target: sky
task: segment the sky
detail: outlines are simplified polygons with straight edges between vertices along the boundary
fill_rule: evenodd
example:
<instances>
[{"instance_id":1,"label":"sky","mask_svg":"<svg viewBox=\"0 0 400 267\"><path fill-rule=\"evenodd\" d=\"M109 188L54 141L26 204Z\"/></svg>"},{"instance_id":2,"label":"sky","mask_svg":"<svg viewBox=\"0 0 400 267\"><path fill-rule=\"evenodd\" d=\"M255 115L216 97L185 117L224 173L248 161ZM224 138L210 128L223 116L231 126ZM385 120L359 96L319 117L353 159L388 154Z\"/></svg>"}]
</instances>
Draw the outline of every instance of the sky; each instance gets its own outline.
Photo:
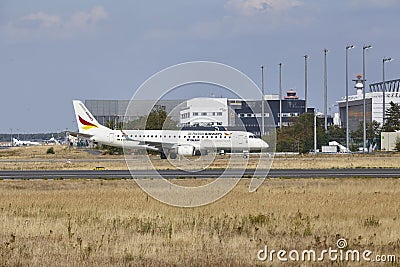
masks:
<instances>
[{"instance_id":1,"label":"sky","mask_svg":"<svg viewBox=\"0 0 400 267\"><path fill-rule=\"evenodd\" d=\"M386 80L400 78L400 40L398 15L400 11L400 0L229 0L107 1L0 0L0 133L18 132L23 133L51 132L77 129L72 106L72 99L131 99L136 89L151 76L165 68L184 62L195 61L211 61L226 64L241 71L261 87L261 64L264 68L266 94L279 94L279 63L282 63L282 86L284 91L290 88L297 90L299 96L304 99L304 55L308 54L308 85L309 105L323 112L323 49L327 48L328 106L334 113L336 101L345 96L345 45L355 45L355 49L349 50L349 74L351 79L362 72L362 45L374 46L366 53L366 77L369 83L382 81L382 58L393 57L393 61L385 64ZM355 93L353 83L349 83L350 93ZM149 91L149 99L157 98Z\"/></svg>"}]
</instances>

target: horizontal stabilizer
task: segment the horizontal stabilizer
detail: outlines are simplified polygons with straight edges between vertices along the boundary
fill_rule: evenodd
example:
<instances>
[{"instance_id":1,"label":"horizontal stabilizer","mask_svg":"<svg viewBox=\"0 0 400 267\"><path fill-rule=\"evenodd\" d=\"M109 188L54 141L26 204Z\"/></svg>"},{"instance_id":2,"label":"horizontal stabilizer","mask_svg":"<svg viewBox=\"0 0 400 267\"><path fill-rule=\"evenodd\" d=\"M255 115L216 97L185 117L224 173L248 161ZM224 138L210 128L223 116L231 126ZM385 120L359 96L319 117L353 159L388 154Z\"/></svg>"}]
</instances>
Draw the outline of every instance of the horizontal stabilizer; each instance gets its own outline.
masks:
<instances>
[{"instance_id":1,"label":"horizontal stabilizer","mask_svg":"<svg viewBox=\"0 0 400 267\"><path fill-rule=\"evenodd\" d=\"M88 134L87 134L76 132L65 132L68 133L70 135L74 137L81 138L89 139L94 135Z\"/></svg>"}]
</instances>

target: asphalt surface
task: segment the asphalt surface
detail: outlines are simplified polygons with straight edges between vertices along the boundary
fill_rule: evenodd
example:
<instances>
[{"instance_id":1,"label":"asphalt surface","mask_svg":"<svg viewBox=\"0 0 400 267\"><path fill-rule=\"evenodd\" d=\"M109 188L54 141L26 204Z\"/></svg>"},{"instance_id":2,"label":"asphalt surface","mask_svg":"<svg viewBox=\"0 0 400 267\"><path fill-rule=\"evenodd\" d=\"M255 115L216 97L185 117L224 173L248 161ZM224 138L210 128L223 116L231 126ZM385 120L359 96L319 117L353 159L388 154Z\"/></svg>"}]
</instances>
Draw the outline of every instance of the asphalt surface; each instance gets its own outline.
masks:
<instances>
[{"instance_id":1,"label":"asphalt surface","mask_svg":"<svg viewBox=\"0 0 400 267\"><path fill-rule=\"evenodd\" d=\"M3 171L0 171L0 179L122 179L139 178L155 178L154 171L133 171L132 174L127 170L38 170L16 171ZM357 177L380 178L400 178L400 169L391 169L387 168L379 169L361 169L271 169L267 178L346 178ZM197 172L189 172L177 170L162 170L158 173L165 178L171 179L178 178L218 178L224 170L205 170ZM243 173L243 177L251 177L255 170L247 170ZM243 172L238 172L237 175L239 175Z\"/></svg>"}]
</instances>

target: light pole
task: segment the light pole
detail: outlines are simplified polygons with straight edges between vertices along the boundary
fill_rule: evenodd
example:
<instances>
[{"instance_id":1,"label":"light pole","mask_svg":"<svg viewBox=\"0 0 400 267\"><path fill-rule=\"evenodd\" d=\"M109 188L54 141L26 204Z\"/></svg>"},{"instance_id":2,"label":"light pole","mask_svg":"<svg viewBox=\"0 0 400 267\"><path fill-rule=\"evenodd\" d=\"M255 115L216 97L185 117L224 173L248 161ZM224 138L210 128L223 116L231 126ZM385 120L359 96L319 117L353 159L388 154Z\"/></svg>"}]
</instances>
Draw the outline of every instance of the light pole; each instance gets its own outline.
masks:
<instances>
[{"instance_id":1,"label":"light pole","mask_svg":"<svg viewBox=\"0 0 400 267\"><path fill-rule=\"evenodd\" d=\"M385 105L385 95L386 91L385 76L385 63L388 62L392 61L392 58L383 58L382 63L383 61L382 68L382 72L383 82L382 86L383 96L383 112L382 116L383 116L382 124L382 128L384 127L385 123L385 114L386 110Z\"/></svg>"},{"instance_id":2,"label":"light pole","mask_svg":"<svg viewBox=\"0 0 400 267\"><path fill-rule=\"evenodd\" d=\"M265 111L264 104L265 99L264 84L264 67L262 64L261 68L261 72L262 88L262 93L261 110L261 123L262 127L261 132L261 136L262 138L265 134L264 115Z\"/></svg>"},{"instance_id":3,"label":"light pole","mask_svg":"<svg viewBox=\"0 0 400 267\"><path fill-rule=\"evenodd\" d=\"M12 128L10 128L10 133L11 131L10 135L10 138L11 146L13 146L13 141Z\"/></svg>"},{"instance_id":4,"label":"light pole","mask_svg":"<svg viewBox=\"0 0 400 267\"><path fill-rule=\"evenodd\" d=\"M305 74L304 79L305 85L304 83L305 93L305 113L307 113L307 95L308 97L307 92L308 88L307 73L307 63L308 55L304 55L304 76Z\"/></svg>"},{"instance_id":5,"label":"light pole","mask_svg":"<svg viewBox=\"0 0 400 267\"><path fill-rule=\"evenodd\" d=\"M366 80L365 56L365 52L368 48L369 49L373 47L370 45L364 45L363 48L363 59L362 57L363 65L363 77L362 81L363 85L363 153L365 153L366 149L366 98L365 96L366 92L366 88L365 84Z\"/></svg>"},{"instance_id":6,"label":"light pole","mask_svg":"<svg viewBox=\"0 0 400 267\"><path fill-rule=\"evenodd\" d=\"M329 51L329 50L325 48L323 51L324 51L324 107L325 125L325 130L326 132L328 128L327 125L327 54Z\"/></svg>"},{"instance_id":7,"label":"light pole","mask_svg":"<svg viewBox=\"0 0 400 267\"><path fill-rule=\"evenodd\" d=\"M354 45L350 45L346 46L346 148L349 149L349 110L348 93L348 51L353 48L354 48Z\"/></svg>"},{"instance_id":8,"label":"light pole","mask_svg":"<svg viewBox=\"0 0 400 267\"><path fill-rule=\"evenodd\" d=\"M282 63L279 63L279 94L279 118L280 128L282 128Z\"/></svg>"},{"instance_id":9,"label":"light pole","mask_svg":"<svg viewBox=\"0 0 400 267\"><path fill-rule=\"evenodd\" d=\"M314 109L314 154L318 153L317 152L317 115L315 107Z\"/></svg>"}]
</instances>

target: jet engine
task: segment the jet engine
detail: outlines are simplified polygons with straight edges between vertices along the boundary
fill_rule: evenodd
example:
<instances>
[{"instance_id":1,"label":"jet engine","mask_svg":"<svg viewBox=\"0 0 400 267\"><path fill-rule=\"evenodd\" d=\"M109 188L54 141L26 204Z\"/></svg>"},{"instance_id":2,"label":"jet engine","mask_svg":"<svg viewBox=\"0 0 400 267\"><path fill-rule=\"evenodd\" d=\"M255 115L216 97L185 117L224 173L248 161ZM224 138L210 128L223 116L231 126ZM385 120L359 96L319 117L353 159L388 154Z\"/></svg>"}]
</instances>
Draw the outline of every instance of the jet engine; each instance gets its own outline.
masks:
<instances>
[{"instance_id":1,"label":"jet engine","mask_svg":"<svg viewBox=\"0 0 400 267\"><path fill-rule=\"evenodd\" d=\"M195 147L190 145L181 145L183 146L178 146L177 149L177 153L178 155L187 156L191 156L195 155Z\"/></svg>"},{"instance_id":2,"label":"jet engine","mask_svg":"<svg viewBox=\"0 0 400 267\"><path fill-rule=\"evenodd\" d=\"M170 151L169 155L171 159L176 159L178 155L185 156L191 156L195 155L196 151L195 147L190 145L182 145L177 147L171 151Z\"/></svg>"}]
</instances>

